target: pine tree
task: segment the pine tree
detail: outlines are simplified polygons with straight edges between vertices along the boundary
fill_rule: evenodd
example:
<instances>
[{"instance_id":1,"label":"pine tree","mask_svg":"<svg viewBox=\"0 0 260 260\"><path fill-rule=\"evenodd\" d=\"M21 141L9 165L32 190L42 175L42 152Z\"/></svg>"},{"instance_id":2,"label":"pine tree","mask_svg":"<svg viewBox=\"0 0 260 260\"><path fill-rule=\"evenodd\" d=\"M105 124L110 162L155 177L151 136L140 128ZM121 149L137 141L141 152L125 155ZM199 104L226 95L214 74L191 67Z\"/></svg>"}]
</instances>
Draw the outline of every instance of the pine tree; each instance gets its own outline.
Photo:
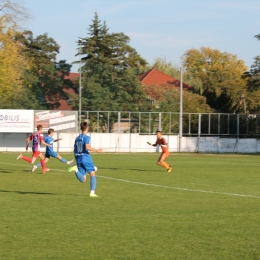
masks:
<instances>
[{"instance_id":1,"label":"pine tree","mask_svg":"<svg viewBox=\"0 0 260 260\"><path fill-rule=\"evenodd\" d=\"M96 12L89 29L88 37L83 38L79 38L78 45L78 51L77 55L80 55L81 63L83 64L81 68L82 76L82 109L95 110L116 110L129 109L138 105L137 96L142 98L143 100L145 95L141 88L140 82L136 79L136 72L139 67L146 65L146 61L129 45L130 38L122 33L109 33L109 29L104 21L103 24L99 19Z\"/></svg>"}]
</instances>

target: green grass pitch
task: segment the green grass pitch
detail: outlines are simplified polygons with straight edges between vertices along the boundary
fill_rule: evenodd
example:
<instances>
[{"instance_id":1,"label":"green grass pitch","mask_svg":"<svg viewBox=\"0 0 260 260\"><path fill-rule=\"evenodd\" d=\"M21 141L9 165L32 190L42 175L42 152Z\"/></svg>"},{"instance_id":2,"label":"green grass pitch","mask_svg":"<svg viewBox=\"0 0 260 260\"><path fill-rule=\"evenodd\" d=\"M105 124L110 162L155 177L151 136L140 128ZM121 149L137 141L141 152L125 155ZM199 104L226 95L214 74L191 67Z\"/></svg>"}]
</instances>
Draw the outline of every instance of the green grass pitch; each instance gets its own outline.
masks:
<instances>
[{"instance_id":1,"label":"green grass pitch","mask_svg":"<svg viewBox=\"0 0 260 260\"><path fill-rule=\"evenodd\" d=\"M216 260L260 259L260 159L258 155L190 154L171 154L167 161L174 167L170 174L155 164L159 154L93 154L94 163L98 167L96 192L100 198L89 198L89 176L86 183L80 183L72 173L68 173L66 165L53 158L47 164L51 171L43 175L38 168L34 173L30 173L31 165L22 160L16 160L18 154L10 153L0 153L0 260L19 259L23 260L38 259L68 260L81 259L97 260L132 259L150 260L155 259ZM73 154L63 154L64 159L73 159Z\"/></svg>"}]
</instances>

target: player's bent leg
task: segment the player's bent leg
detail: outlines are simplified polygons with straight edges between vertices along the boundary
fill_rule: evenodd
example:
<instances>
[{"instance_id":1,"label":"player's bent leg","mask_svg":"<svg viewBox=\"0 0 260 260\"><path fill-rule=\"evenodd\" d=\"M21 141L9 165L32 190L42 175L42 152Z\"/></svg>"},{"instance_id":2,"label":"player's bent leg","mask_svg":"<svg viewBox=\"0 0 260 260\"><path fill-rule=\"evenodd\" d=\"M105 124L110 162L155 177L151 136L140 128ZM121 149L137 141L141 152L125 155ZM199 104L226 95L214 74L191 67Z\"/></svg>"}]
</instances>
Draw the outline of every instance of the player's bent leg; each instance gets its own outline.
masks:
<instances>
[{"instance_id":1,"label":"player's bent leg","mask_svg":"<svg viewBox=\"0 0 260 260\"><path fill-rule=\"evenodd\" d=\"M162 153L159 158L157 162L158 165L164 167L163 165L164 157L164 153Z\"/></svg>"},{"instance_id":2,"label":"player's bent leg","mask_svg":"<svg viewBox=\"0 0 260 260\"><path fill-rule=\"evenodd\" d=\"M36 159L37 158L31 157L33 158L29 158L24 156L20 159L22 159L26 161L31 164L33 164Z\"/></svg>"},{"instance_id":3,"label":"player's bent leg","mask_svg":"<svg viewBox=\"0 0 260 260\"><path fill-rule=\"evenodd\" d=\"M170 167L170 165L163 161L170 155L167 153L162 153L157 163L159 165L167 169L168 171Z\"/></svg>"},{"instance_id":4,"label":"player's bent leg","mask_svg":"<svg viewBox=\"0 0 260 260\"><path fill-rule=\"evenodd\" d=\"M73 172L74 170L76 178L81 182L84 183L86 180L86 176L85 171L81 166L81 164L80 164L73 166L68 169L68 172Z\"/></svg>"},{"instance_id":5,"label":"player's bent leg","mask_svg":"<svg viewBox=\"0 0 260 260\"><path fill-rule=\"evenodd\" d=\"M83 183L86 182L86 174L83 175L83 174L78 171L75 171L75 174L78 180Z\"/></svg>"},{"instance_id":6,"label":"player's bent leg","mask_svg":"<svg viewBox=\"0 0 260 260\"><path fill-rule=\"evenodd\" d=\"M162 166L162 163L159 161L158 160L157 165Z\"/></svg>"}]
</instances>

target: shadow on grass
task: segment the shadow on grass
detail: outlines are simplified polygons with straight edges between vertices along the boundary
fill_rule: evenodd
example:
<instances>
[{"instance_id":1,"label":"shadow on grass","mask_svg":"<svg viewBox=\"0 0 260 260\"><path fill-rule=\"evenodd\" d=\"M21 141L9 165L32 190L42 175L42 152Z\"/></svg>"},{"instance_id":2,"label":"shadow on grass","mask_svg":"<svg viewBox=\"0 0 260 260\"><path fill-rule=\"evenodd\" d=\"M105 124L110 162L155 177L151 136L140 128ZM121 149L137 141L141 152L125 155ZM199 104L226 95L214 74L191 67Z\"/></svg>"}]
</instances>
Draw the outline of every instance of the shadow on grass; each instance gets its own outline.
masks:
<instances>
[{"instance_id":1,"label":"shadow on grass","mask_svg":"<svg viewBox=\"0 0 260 260\"><path fill-rule=\"evenodd\" d=\"M42 195L56 195L55 193L41 192L37 192L21 191L12 191L4 190L0 190L0 192L7 193L7 192L11 193L26 194Z\"/></svg>"},{"instance_id":2,"label":"shadow on grass","mask_svg":"<svg viewBox=\"0 0 260 260\"><path fill-rule=\"evenodd\" d=\"M113 167L114 168L109 168L105 167L107 168L101 167L98 168L101 170L122 170L122 168L115 168Z\"/></svg>"},{"instance_id":3,"label":"shadow on grass","mask_svg":"<svg viewBox=\"0 0 260 260\"><path fill-rule=\"evenodd\" d=\"M152 171L150 170L141 169L135 168L128 169L126 168L127 169L121 168L109 168L105 167L107 168L101 167L103 168L99 167L100 170L118 170L122 171L126 170L135 171L150 172ZM153 172L162 172L162 170L153 170Z\"/></svg>"},{"instance_id":4,"label":"shadow on grass","mask_svg":"<svg viewBox=\"0 0 260 260\"><path fill-rule=\"evenodd\" d=\"M84 197L88 195L84 194L60 194L56 193L44 192L38 192L22 191L16 191L4 190L0 190L0 194L1 192L4 193L15 193L24 195L28 194L37 195L58 195L58 196L60 195L65 196L63 195L67 196Z\"/></svg>"},{"instance_id":5,"label":"shadow on grass","mask_svg":"<svg viewBox=\"0 0 260 260\"><path fill-rule=\"evenodd\" d=\"M130 169L128 170L135 171L140 171L147 172L151 172L151 170L147 170L135 168ZM159 171L157 170L153 170L153 172L155 171Z\"/></svg>"},{"instance_id":6,"label":"shadow on grass","mask_svg":"<svg viewBox=\"0 0 260 260\"><path fill-rule=\"evenodd\" d=\"M4 169L0 169L0 173L12 173L12 171L9 171Z\"/></svg>"}]
</instances>

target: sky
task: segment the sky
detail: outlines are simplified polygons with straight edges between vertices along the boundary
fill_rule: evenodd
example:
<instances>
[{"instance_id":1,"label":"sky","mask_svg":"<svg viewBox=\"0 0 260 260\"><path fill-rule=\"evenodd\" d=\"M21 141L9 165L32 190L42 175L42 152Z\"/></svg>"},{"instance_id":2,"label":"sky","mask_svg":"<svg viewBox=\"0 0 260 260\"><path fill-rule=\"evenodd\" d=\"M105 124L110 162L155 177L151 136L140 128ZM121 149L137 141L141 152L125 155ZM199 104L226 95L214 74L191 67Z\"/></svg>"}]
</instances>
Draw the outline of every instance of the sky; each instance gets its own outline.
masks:
<instances>
[{"instance_id":1,"label":"sky","mask_svg":"<svg viewBox=\"0 0 260 260\"><path fill-rule=\"evenodd\" d=\"M24 0L25 7L29 9L33 17L25 27L32 31L35 37L46 32L61 46L57 61L65 59L69 64L79 58L75 57L78 37L88 37L88 29L91 24L96 11L101 22L105 21L111 33L121 32L130 37L130 45L151 65L158 58L163 58L177 66L181 66L181 57L188 49L206 47L237 55L239 59L243 60L248 67L252 65L256 56L260 55L260 41L253 37L260 32L260 0L136 0ZM72 72L78 71L78 65L73 65Z\"/></svg>"}]
</instances>

